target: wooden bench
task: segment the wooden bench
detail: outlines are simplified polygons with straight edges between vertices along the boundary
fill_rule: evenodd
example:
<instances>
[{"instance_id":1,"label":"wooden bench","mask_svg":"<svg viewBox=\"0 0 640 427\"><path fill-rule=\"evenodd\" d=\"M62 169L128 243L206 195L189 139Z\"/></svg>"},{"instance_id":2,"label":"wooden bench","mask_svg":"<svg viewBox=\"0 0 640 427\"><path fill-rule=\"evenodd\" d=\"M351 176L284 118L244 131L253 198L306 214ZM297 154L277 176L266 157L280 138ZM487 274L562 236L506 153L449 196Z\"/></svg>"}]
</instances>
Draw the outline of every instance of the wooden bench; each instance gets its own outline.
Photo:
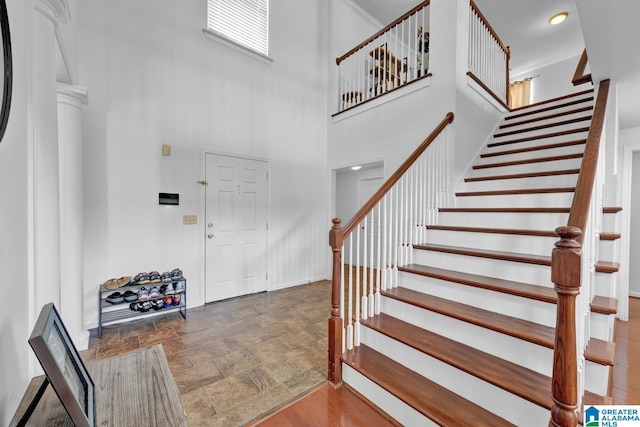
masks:
<instances>
[{"instance_id":1,"label":"wooden bench","mask_svg":"<svg viewBox=\"0 0 640 427\"><path fill-rule=\"evenodd\" d=\"M137 426L188 426L176 384L170 371L162 345L157 345L152 347L87 363L86 366L94 383L95 391L95 426ZM28 421L26 426L45 426L74 427L73 423L53 390L49 385ZM44 375L32 379L9 426L16 426L44 380Z\"/></svg>"}]
</instances>

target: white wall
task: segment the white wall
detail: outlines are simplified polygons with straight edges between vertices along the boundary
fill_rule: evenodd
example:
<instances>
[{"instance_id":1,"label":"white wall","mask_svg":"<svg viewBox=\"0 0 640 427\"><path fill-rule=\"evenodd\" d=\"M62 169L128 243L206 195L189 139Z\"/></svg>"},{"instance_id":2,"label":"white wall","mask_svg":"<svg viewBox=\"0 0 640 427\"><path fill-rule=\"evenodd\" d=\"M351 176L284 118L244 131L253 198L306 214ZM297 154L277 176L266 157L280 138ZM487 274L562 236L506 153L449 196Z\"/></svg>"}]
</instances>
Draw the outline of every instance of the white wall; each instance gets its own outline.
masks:
<instances>
[{"instance_id":1,"label":"white wall","mask_svg":"<svg viewBox=\"0 0 640 427\"><path fill-rule=\"evenodd\" d=\"M0 425L8 425L31 376L30 364L33 360L27 341L34 321L32 303L33 283L30 252L31 218L29 175L31 153L28 128L28 67L29 43L28 32L32 9L31 2L22 0L7 0L13 55L13 95L7 130L0 144L0 237L0 269L6 274L2 287L2 299L4 303L0 313Z\"/></svg>"},{"instance_id":2,"label":"white wall","mask_svg":"<svg viewBox=\"0 0 640 427\"><path fill-rule=\"evenodd\" d=\"M78 54L80 83L89 88L89 104L85 109L83 134L85 147L85 322L89 328L97 325L95 294L98 284L111 277L136 274L141 271L182 268L190 284L189 303L203 302L202 250L203 225L182 226L182 214L198 214L201 223L203 216L202 187L195 182L203 178L201 163L203 149L270 159L269 289L276 289L327 277L328 248L326 234L330 223L327 213L327 182L326 178L327 6L323 0L270 3L270 53L274 61L269 65L206 39L200 30L206 23L206 2L176 2L168 0L115 0L107 2L78 2ZM180 207L158 206L158 192L180 193ZM172 144L172 157L161 157L162 143Z\"/></svg>"},{"instance_id":3,"label":"white wall","mask_svg":"<svg viewBox=\"0 0 640 427\"><path fill-rule=\"evenodd\" d=\"M581 51L574 56L565 60L517 75L510 76L510 82L521 80L528 77L534 77L531 84L531 104L560 96L589 89L594 86L590 84L585 84L574 86L571 82L580 58Z\"/></svg>"},{"instance_id":4,"label":"white wall","mask_svg":"<svg viewBox=\"0 0 640 427\"><path fill-rule=\"evenodd\" d=\"M630 220L630 234L629 238L630 244L629 283L629 294L640 298L640 263L634 261L640 259L640 166L640 152L636 151L633 155L632 166L632 183Z\"/></svg>"}]
</instances>

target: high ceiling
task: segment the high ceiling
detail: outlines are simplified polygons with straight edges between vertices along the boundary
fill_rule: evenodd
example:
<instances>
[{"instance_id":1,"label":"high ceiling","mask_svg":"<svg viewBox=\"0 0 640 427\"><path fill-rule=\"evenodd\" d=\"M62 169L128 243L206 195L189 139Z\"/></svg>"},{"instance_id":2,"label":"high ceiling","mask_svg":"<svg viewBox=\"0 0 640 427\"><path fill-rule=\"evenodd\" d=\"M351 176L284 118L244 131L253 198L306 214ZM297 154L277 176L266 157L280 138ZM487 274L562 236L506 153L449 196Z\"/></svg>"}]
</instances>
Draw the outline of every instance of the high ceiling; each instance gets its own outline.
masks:
<instances>
[{"instance_id":1,"label":"high ceiling","mask_svg":"<svg viewBox=\"0 0 640 427\"><path fill-rule=\"evenodd\" d=\"M510 64L511 75L517 76L537 68L554 63L566 58L580 55L584 47L584 43L574 0L475 0L476 4L505 44L511 47L512 57ZM384 26L421 2L417 0L353 0ZM552 26L547 22L551 16L564 10L570 14L568 18L562 25Z\"/></svg>"},{"instance_id":2,"label":"high ceiling","mask_svg":"<svg viewBox=\"0 0 640 427\"><path fill-rule=\"evenodd\" d=\"M486 17L506 45L510 46L512 54L510 66L512 76L519 76L546 65L579 55L586 45L589 53L589 63L594 79L611 78L618 84L617 97L620 129L640 126L640 104L637 100L640 93L640 57L637 46L638 20L640 13L640 2L636 0L617 0L613 1L591 0L497 0L473 0ZM352 0L385 26L421 2L417 0ZM551 16L561 11L569 12L568 20L557 26L552 26L547 22ZM585 26L584 37L581 25Z\"/></svg>"}]
</instances>

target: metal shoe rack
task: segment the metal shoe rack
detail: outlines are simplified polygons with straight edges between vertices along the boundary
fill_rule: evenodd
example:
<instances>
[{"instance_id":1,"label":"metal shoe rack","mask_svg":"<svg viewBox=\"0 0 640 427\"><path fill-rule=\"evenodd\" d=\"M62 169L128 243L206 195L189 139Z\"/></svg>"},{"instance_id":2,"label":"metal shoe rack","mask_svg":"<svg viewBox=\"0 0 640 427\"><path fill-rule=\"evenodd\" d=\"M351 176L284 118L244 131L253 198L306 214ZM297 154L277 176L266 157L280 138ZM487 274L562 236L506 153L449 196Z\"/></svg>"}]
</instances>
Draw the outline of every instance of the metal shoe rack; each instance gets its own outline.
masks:
<instances>
[{"instance_id":1,"label":"metal shoe rack","mask_svg":"<svg viewBox=\"0 0 640 427\"><path fill-rule=\"evenodd\" d=\"M153 283L137 285L128 285L120 288L112 289L107 289L101 284L98 291L99 305L99 316L98 337L101 338L103 326L134 320L139 318L155 316L165 314L172 312L179 311L183 318L186 319L187 313L187 292L186 277L181 279L172 281L174 285L181 281L185 281L184 291L179 293L180 297L180 304L175 306L167 307L157 310L151 309L146 312L135 311L130 308L130 302L125 302L117 304L113 304L106 301L107 296L115 292L123 293L129 290L137 293L143 287L149 289L153 287L159 287L165 283ZM162 298L153 298L148 301L158 300Z\"/></svg>"}]
</instances>

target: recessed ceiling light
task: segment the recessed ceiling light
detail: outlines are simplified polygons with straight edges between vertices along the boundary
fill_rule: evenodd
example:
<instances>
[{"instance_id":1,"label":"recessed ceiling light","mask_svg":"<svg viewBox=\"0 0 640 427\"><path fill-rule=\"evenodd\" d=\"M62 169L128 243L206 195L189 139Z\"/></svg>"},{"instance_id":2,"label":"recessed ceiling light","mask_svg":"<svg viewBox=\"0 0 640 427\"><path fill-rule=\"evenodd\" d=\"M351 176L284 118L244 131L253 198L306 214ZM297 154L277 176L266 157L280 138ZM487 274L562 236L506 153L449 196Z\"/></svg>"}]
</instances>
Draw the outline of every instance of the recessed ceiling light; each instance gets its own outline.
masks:
<instances>
[{"instance_id":1,"label":"recessed ceiling light","mask_svg":"<svg viewBox=\"0 0 640 427\"><path fill-rule=\"evenodd\" d=\"M356 165L358 166L352 166L351 169L355 171L360 170L362 166L360 165Z\"/></svg>"},{"instance_id":2,"label":"recessed ceiling light","mask_svg":"<svg viewBox=\"0 0 640 427\"><path fill-rule=\"evenodd\" d=\"M549 23L552 25L557 25L563 22L567 19L569 13L565 12L561 12L553 16L549 19Z\"/></svg>"}]
</instances>

